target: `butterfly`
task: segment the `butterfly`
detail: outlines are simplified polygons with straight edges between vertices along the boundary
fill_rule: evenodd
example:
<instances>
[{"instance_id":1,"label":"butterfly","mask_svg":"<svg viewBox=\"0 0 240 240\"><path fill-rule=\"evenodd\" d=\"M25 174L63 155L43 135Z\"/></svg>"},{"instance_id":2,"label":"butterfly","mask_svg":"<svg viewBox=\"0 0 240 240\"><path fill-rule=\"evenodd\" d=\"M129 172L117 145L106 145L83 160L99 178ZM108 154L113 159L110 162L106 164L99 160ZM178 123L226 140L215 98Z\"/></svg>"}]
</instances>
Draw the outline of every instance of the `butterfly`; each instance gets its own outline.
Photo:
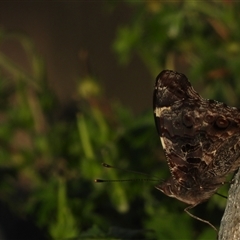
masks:
<instances>
[{"instance_id":1,"label":"butterfly","mask_svg":"<svg viewBox=\"0 0 240 240\"><path fill-rule=\"evenodd\" d=\"M226 176L239 168L240 164L240 110L234 107L230 107L223 103L213 100L204 99L194 90L187 78L184 74L169 70L163 70L157 77L153 97L153 106L155 122L156 126L167 161L171 174L170 178L155 187L168 196L179 200L189 205L183 210L191 216L210 225L216 230L216 229L211 223L192 214L188 210L209 199L217 191L219 187L225 183Z\"/></svg>"}]
</instances>

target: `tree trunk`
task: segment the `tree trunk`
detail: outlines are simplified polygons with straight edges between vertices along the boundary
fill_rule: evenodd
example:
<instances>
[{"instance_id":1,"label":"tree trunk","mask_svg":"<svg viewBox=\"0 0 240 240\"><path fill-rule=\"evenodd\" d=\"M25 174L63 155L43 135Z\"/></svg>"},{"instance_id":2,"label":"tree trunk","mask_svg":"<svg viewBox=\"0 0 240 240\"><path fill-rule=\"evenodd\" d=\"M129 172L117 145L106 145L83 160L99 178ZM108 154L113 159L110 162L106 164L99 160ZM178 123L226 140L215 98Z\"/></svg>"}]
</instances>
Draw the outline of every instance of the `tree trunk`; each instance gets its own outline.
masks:
<instances>
[{"instance_id":1,"label":"tree trunk","mask_svg":"<svg viewBox=\"0 0 240 240\"><path fill-rule=\"evenodd\" d=\"M221 223L218 236L218 240L239 240L240 238L240 168L234 177L233 182L230 187L226 207Z\"/></svg>"}]
</instances>

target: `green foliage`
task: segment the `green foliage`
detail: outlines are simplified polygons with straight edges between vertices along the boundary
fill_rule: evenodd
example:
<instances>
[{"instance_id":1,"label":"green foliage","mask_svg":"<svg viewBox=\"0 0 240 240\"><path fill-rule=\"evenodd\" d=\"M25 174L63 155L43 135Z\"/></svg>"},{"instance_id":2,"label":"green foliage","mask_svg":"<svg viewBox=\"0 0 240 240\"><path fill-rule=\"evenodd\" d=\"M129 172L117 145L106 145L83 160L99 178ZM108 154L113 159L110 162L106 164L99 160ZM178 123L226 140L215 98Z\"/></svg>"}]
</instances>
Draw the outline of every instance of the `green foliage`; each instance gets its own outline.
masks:
<instances>
[{"instance_id":1,"label":"green foliage","mask_svg":"<svg viewBox=\"0 0 240 240\"><path fill-rule=\"evenodd\" d=\"M104 97L101 87L92 76L80 79L77 86L79 102L74 106L77 110L70 117L64 110L48 87L44 62L35 50L33 42L26 36L20 34L6 33L0 29L0 43L13 38L21 44L31 64L32 71L31 75L6 56L0 51L0 120L1 124L0 133L0 201L6 203L15 215L32 218L40 228L45 229L52 239L87 239L91 238L114 239L210 239L215 237L214 231L207 226L189 217L183 210L185 205L174 199L170 199L154 189L155 182L139 181L129 183L119 182L101 184L93 182L94 178L112 179L127 179L136 178L136 174L101 168L102 161L119 167L144 172L162 179L168 178L169 173L154 125L152 109L136 117L125 107ZM138 54L154 77L163 69L176 69L186 74L194 83L204 96L211 97L235 105L239 102L240 88L238 83L240 74L239 60L240 42L238 14L240 3L212 1L178 1L169 3L161 1L125 1L135 12L129 25L119 28L113 47L119 56L119 60L126 64L133 54ZM194 214L210 221L215 225L219 224L225 200L215 195L209 202L192 210ZM226 194L228 187L224 187L221 193Z\"/></svg>"},{"instance_id":2,"label":"green foliage","mask_svg":"<svg viewBox=\"0 0 240 240\"><path fill-rule=\"evenodd\" d=\"M155 1L137 2L133 9L135 13L130 24L119 29L114 45L114 49L118 54L121 61L127 63L132 53L138 54L150 71L154 77L159 73L161 69L175 69L183 72L194 82L201 82L206 89L202 91L202 95L227 101L236 106L239 101L239 69L240 61L238 56L240 52L239 35L239 30L240 25L238 13L240 6L238 2L212 1L181 1L169 2Z\"/></svg>"}]
</instances>

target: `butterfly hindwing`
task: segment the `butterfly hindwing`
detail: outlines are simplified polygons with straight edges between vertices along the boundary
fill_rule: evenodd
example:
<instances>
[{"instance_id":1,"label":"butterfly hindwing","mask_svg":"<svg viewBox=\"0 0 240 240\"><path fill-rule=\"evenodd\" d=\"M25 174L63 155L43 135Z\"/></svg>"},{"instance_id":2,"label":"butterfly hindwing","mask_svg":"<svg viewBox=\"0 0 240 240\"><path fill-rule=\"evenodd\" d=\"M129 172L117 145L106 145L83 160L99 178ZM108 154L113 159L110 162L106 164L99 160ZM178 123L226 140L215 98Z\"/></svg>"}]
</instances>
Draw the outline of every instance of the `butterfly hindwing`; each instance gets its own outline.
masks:
<instances>
[{"instance_id":1,"label":"butterfly hindwing","mask_svg":"<svg viewBox=\"0 0 240 240\"><path fill-rule=\"evenodd\" d=\"M170 179L156 187L161 191L170 196L178 199L189 204L197 204L209 198L224 181L227 174L236 170L240 165L240 111L236 108L227 106L226 104L211 100L203 99L192 87L186 76L183 74L168 70L164 70L157 76L154 92L153 101L154 115L156 126L167 160L171 174Z\"/></svg>"}]
</instances>

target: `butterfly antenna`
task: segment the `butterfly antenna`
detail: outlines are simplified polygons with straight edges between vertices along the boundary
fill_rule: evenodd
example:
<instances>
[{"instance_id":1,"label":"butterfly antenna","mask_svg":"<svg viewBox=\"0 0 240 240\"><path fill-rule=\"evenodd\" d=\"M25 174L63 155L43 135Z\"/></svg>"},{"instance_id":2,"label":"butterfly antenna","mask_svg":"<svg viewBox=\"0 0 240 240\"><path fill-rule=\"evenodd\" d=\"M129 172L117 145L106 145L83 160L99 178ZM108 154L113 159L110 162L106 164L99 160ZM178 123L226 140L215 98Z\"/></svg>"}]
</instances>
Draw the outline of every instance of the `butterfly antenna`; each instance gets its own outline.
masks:
<instances>
[{"instance_id":1,"label":"butterfly antenna","mask_svg":"<svg viewBox=\"0 0 240 240\"><path fill-rule=\"evenodd\" d=\"M154 176L150 176L150 175L145 173L131 170L123 169L118 167L112 166L106 163L102 163L102 166L106 168L111 168L123 171L130 173L132 173L142 175L143 175L151 178L134 179L131 179L109 180L95 179L94 181L98 183L101 182L122 182L139 181L159 181L159 179L158 178Z\"/></svg>"},{"instance_id":2,"label":"butterfly antenna","mask_svg":"<svg viewBox=\"0 0 240 240\"><path fill-rule=\"evenodd\" d=\"M140 181L145 181L143 182L148 181L155 181L155 182L159 180L155 179L144 178L142 179L127 179L111 180L96 179L93 181L97 183L108 182L125 182Z\"/></svg>"}]
</instances>

